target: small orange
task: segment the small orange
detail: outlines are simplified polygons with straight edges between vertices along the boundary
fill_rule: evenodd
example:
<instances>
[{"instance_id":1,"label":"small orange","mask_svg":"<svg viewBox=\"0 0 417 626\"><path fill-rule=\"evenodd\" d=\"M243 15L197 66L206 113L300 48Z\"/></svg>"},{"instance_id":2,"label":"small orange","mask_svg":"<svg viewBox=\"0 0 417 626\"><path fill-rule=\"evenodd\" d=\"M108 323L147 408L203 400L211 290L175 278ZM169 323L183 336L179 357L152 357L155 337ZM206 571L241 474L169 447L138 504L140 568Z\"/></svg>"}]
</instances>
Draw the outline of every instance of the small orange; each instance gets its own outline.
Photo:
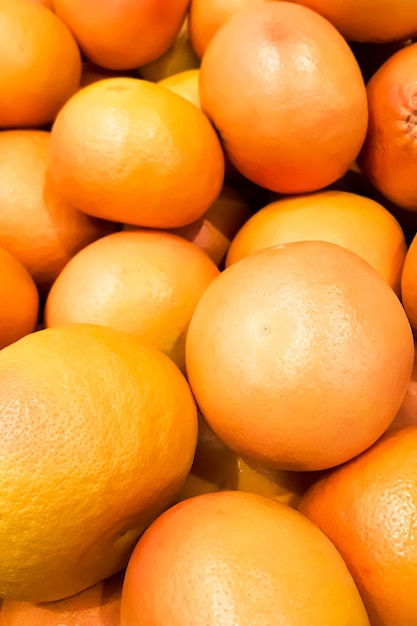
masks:
<instances>
[{"instance_id":1,"label":"small orange","mask_svg":"<svg viewBox=\"0 0 417 626\"><path fill-rule=\"evenodd\" d=\"M200 68L200 96L202 109L217 128L227 155L240 173L262 187L284 194L312 191L327 186L343 175L358 154L364 140L368 120L366 90L359 66L347 43L336 29L325 19L309 9L287 2L262 2L238 11L218 30L205 51Z\"/></svg>"},{"instance_id":2,"label":"small orange","mask_svg":"<svg viewBox=\"0 0 417 626\"><path fill-rule=\"evenodd\" d=\"M86 245L115 229L117 225L88 216L76 209L63 199L57 190L48 170L50 132L25 128L25 130L0 131L0 244L22 262L34 279L42 295L45 296L56 277L71 257Z\"/></svg>"},{"instance_id":3,"label":"small orange","mask_svg":"<svg viewBox=\"0 0 417 626\"><path fill-rule=\"evenodd\" d=\"M165 512L151 525L138 542L129 561L122 590L121 626L195 626L202 623L206 626L256 624L291 624L317 626L370 626L361 598L345 564L332 544L318 528L295 510L270 498L248 493L228 491L202 495L182 501Z\"/></svg>"},{"instance_id":4,"label":"small orange","mask_svg":"<svg viewBox=\"0 0 417 626\"><path fill-rule=\"evenodd\" d=\"M417 35L417 18L414 0L369 0L324 0L291 0L318 12L325 17L336 26L346 39L351 41L374 42L378 43L402 40Z\"/></svg>"},{"instance_id":5,"label":"small orange","mask_svg":"<svg viewBox=\"0 0 417 626\"><path fill-rule=\"evenodd\" d=\"M391 56L373 75L367 84L369 108L369 122L367 136L358 159L360 169L377 190L397 205L408 210L417 211L417 152L416 129L417 120L416 111L415 77L417 70L417 42L401 49Z\"/></svg>"},{"instance_id":6,"label":"small orange","mask_svg":"<svg viewBox=\"0 0 417 626\"><path fill-rule=\"evenodd\" d=\"M170 47L184 22L189 0L125 0L118 2L111 0L54 0L56 14L69 26L86 57L98 65L111 69L133 69L158 58Z\"/></svg>"},{"instance_id":7,"label":"small orange","mask_svg":"<svg viewBox=\"0 0 417 626\"><path fill-rule=\"evenodd\" d=\"M176 235L161 231L143 230L115 232L85 247L67 263L50 290L45 304L45 325L49 327L72 323L96 323L132 333L143 342L154 346L167 354L183 369L184 363L185 337L190 319L201 296L215 277L219 275L219 270L211 259L194 244Z\"/></svg>"},{"instance_id":8,"label":"small orange","mask_svg":"<svg viewBox=\"0 0 417 626\"><path fill-rule=\"evenodd\" d=\"M124 575L124 569L110 578L104 580L81 592L66 599L45 603L35 603L6 600L0 608L0 626L120 626L120 606L122 586Z\"/></svg>"},{"instance_id":9,"label":"small orange","mask_svg":"<svg viewBox=\"0 0 417 626\"><path fill-rule=\"evenodd\" d=\"M226 265L230 265L247 255L269 246L293 241L310 240L322 240L344 246L368 261L383 277L390 286L399 294L402 270L407 250L407 246L401 226L391 213L380 204L373 200L357 194L335 190L327 191L283 198L267 205L255 213L241 228L234 238L227 254Z\"/></svg>"},{"instance_id":10,"label":"small orange","mask_svg":"<svg viewBox=\"0 0 417 626\"><path fill-rule=\"evenodd\" d=\"M194 49L201 59L207 47L214 35L225 22L240 9L258 4L267 0L191 0L189 11L189 27L190 39Z\"/></svg>"},{"instance_id":11,"label":"small orange","mask_svg":"<svg viewBox=\"0 0 417 626\"><path fill-rule=\"evenodd\" d=\"M252 214L252 209L241 194L228 184L224 184L220 195L204 215L198 220L186 226L170 231L181 236L192 242L207 253L210 258L219 266L223 262L231 241L239 230Z\"/></svg>"},{"instance_id":12,"label":"small orange","mask_svg":"<svg viewBox=\"0 0 417 626\"><path fill-rule=\"evenodd\" d=\"M372 626L402 626L415 624L417 612L417 544L415 540L417 499L417 428L410 427L385 436L370 449L352 461L330 472L317 481L306 494L301 502L299 510L321 528L334 544L344 559L358 587L367 610Z\"/></svg>"},{"instance_id":13,"label":"small orange","mask_svg":"<svg viewBox=\"0 0 417 626\"><path fill-rule=\"evenodd\" d=\"M199 85L199 68L185 70L171 75L159 81L159 84L164 87L185 98L191 102L196 106L200 108Z\"/></svg>"},{"instance_id":14,"label":"small orange","mask_svg":"<svg viewBox=\"0 0 417 626\"><path fill-rule=\"evenodd\" d=\"M222 149L214 129L204 114L187 100L156 84L139 79L119 77L102 80L84 87L65 104L58 115L51 132L50 169L59 191L67 201L88 214L105 219L148 227L167 228L182 226L199 218L209 208L220 193L224 177L224 159Z\"/></svg>"},{"instance_id":15,"label":"small orange","mask_svg":"<svg viewBox=\"0 0 417 626\"><path fill-rule=\"evenodd\" d=\"M175 500L191 467L197 439L197 421L196 408L188 383L173 362L159 351L142 345L127 333L96 325L74 324L32 333L0 351L0 438L2 442L0 465L1 514L0 541L3 547L0 565L0 595L3 599L38 603L58 600L74 595L123 569L138 538L147 526Z\"/></svg>"},{"instance_id":16,"label":"small orange","mask_svg":"<svg viewBox=\"0 0 417 626\"><path fill-rule=\"evenodd\" d=\"M414 235L406 255L401 278L401 296L403 305L411 325L416 332L417 330L417 235Z\"/></svg>"},{"instance_id":17,"label":"small orange","mask_svg":"<svg viewBox=\"0 0 417 626\"><path fill-rule=\"evenodd\" d=\"M0 246L0 349L16 341L22 337L34 331L38 321L39 299L38 291L32 278L23 265L11 254L7 250Z\"/></svg>"},{"instance_id":18,"label":"small orange","mask_svg":"<svg viewBox=\"0 0 417 626\"><path fill-rule=\"evenodd\" d=\"M220 440L244 458L261 467L294 470L321 470L344 462L363 451L382 435L393 420L403 400L410 380L414 355L413 337L406 315L397 296L384 280L368 263L346 248L328 242L302 241L266 248L244 258L224 270L208 287L198 303L189 326L186 343L187 376L201 413Z\"/></svg>"},{"instance_id":19,"label":"small orange","mask_svg":"<svg viewBox=\"0 0 417 626\"><path fill-rule=\"evenodd\" d=\"M78 89L81 75L81 57L76 41L67 27L53 12L42 5L24 0L0 0L0 54L2 61L0 65L0 128L13 127L40 127L52 122L61 107Z\"/></svg>"}]
</instances>

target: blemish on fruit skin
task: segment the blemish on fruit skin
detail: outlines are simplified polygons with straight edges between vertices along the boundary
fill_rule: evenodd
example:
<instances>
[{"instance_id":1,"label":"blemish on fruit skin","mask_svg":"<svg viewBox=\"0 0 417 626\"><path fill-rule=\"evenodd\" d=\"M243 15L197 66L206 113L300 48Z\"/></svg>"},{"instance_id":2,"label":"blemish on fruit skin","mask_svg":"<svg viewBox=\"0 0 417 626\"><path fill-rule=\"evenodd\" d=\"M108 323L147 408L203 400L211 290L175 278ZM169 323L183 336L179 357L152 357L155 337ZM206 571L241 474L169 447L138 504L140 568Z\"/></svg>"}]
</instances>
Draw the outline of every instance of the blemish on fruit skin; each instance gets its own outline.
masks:
<instances>
[{"instance_id":1,"label":"blemish on fruit skin","mask_svg":"<svg viewBox=\"0 0 417 626\"><path fill-rule=\"evenodd\" d=\"M417 139L417 109L413 109L406 117L405 121L406 125L407 134L411 136L413 139Z\"/></svg>"},{"instance_id":2,"label":"blemish on fruit skin","mask_svg":"<svg viewBox=\"0 0 417 626\"><path fill-rule=\"evenodd\" d=\"M263 324L261 328L261 334L264 335L269 335L271 330L270 325L268 324Z\"/></svg>"}]
</instances>

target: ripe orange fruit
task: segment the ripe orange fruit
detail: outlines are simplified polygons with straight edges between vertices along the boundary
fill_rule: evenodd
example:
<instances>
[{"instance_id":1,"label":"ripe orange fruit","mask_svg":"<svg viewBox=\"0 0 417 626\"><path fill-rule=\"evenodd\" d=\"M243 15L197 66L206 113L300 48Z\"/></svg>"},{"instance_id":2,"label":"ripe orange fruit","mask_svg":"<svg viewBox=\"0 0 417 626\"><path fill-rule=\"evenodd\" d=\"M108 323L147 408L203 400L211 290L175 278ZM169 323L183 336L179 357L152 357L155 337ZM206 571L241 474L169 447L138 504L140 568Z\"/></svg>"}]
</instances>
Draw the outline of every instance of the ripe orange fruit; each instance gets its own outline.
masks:
<instances>
[{"instance_id":1,"label":"ripe orange fruit","mask_svg":"<svg viewBox=\"0 0 417 626\"><path fill-rule=\"evenodd\" d=\"M200 60L196 54L190 42L188 28L188 19L185 19L179 32L171 45L166 52L153 61L140 67L138 71L141 77L147 80L158 82L174 74L193 69L198 68L200 64Z\"/></svg>"},{"instance_id":2,"label":"ripe orange fruit","mask_svg":"<svg viewBox=\"0 0 417 626\"><path fill-rule=\"evenodd\" d=\"M203 495L183 501L164 513L148 529L137 544L129 562L122 591L121 610L121 626L171 626L178 624L189 626L201 623L202 617L206 626L221 624L308 624L312 626L338 626L350 624L369 626L369 621L356 587L340 555L319 529L296 511L271 499L257 495L229 491Z\"/></svg>"},{"instance_id":3,"label":"ripe orange fruit","mask_svg":"<svg viewBox=\"0 0 417 626\"><path fill-rule=\"evenodd\" d=\"M0 626L120 626L120 602L124 570L107 579L81 592L66 599L45 603L35 603L6 600L0 608Z\"/></svg>"},{"instance_id":4,"label":"ripe orange fruit","mask_svg":"<svg viewBox=\"0 0 417 626\"><path fill-rule=\"evenodd\" d=\"M248 179L265 188L285 194L313 191L328 185L343 175L357 155L365 137L367 122L366 90L359 66L346 41L328 21L309 9L286 2L264 2L236 12L216 33L205 52L200 69L200 96L202 109L212 121L220 134L226 153L238 170Z\"/></svg>"},{"instance_id":5,"label":"ripe orange fruit","mask_svg":"<svg viewBox=\"0 0 417 626\"><path fill-rule=\"evenodd\" d=\"M62 108L51 130L50 168L59 190L67 201L88 214L110 220L157 228L170 228L184 225L198 219L211 205L220 193L224 176L224 159L221 146L214 130L207 118L199 109L183 98L156 84L135 78L121 77L103 80L89 85L78 92Z\"/></svg>"},{"instance_id":6,"label":"ripe orange fruit","mask_svg":"<svg viewBox=\"0 0 417 626\"><path fill-rule=\"evenodd\" d=\"M76 324L34 332L0 351L0 401L2 453L0 463L0 485L2 496L2 522L0 526L0 539L3 546L0 568L0 596L6 599L36 602L59 600L77 593L123 569L138 537L154 518L176 498L191 467L197 436L196 409L188 383L173 362L159 351L140 345L131 335L100 326Z\"/></svg>"},{"instance_id":7,"label":"ripe orange fruit","mask_svg":"<svg viewBox=\"0 0 417 626\"><path fill-rule=\"evenodd\" d=\"M52 283L69 259L79 250L89 243L115 229L115 225L89 216L77 210L61 197L48 170L50 133L46 131L28 129L4 131L0 133L0 245L7 249L22 262L34 279L42 295L46 294Z\"/></svg>"},{"instance_id":8,"label":"ripe orange fruit","mask_svg":"<svg viewBox=\"0 0 417 626\"><path fill-rule=\"evenodd\" d=\"M38 321L39 299L38 291L32 278L23 265L11 254L7 250L0 246L0 349L14 342L35 330Z\"/></svg>"},{"instance_id":9,"label":"ripe orange fruit","mask_svg":"<svg viewBox=\"0 0 417 626\"><path fill-rule=\"evenodd\" d=\"M352 252L338 245L319 241L303 241L267 248L244 258L226 269L210 284L198 303L190 323L186 343L186 363L188 379L202 414L220 440L243 457L263 467L296 470L320 470L345 462L371 445L388 427L400 407L410 380L414 353L413 338L407 318L397 296L381 277L368 263Z\"/></svg>"},{"instance_id":10,"label":"ripe orange fruit","mask_svg":"<svg viewBox=\"0 0 417 626\"><path fill-rule=\"evenodd\" d=\"M269 246L293 241L312 240L326 241L346 247L368 261L383 277L390 286L399 294L401 274L407 250L407 246L401 226L391 213L380 204L373 200L357 194L335 190L282 198L265 206L254 214L241 228L234 238L228 251L226 264L230 265L247 255Z\"/></svg>"},{"instance_id":11,"label":"ripe orange fruit","mask_svg":"<svg viewBox=\"0 0 417 626\"><path fill-rule=\"evenodd\" d=\"M415 130L417 121L416 111L415 78L417 67L417 43L403 48L391 56L374 74L367 84L369 107L369 123L367 136L358 159L358 163L363 173L382 194L402 208L410 210L417 210L417 146Z\"/></svg>"},{"instance_id":12,"label":"ripe orange fruit","mask_svg":"<svg viewBox=\"0 0 417 626\"><path fill-rule=\"evenodd\" d=\"M214 35L225 22L240 9L265 2L267 0L191 0L189 11L189 17L188 24L190 39L194 49L201 59L207 47Z\"/></svg>"},{"instance_id":13,"label":"ripe orange fruit","mask_svg":"<svg viewBox=\"0 0 417 626\"><path fill-rule=\"evenodd\" d=\"M179 31L185 18L189 0L143 0L139 3L135 0L125 0L121 3L110 0L54 0L56 13L69 27L78 41L85 56L98 65L111 69L132 69L158 58L169 48Z\"/></svg>"},{"instance_id":14,"label":"ripe orange fruit","mask_svg":"<svg viewBox=\"0 0 417 626\"><path fill-rule=\"evenodd\" d=\"M210 258L219 266L223 262L231 241L239 230L252 214L252 210L243 195L227 184L224 184L221 193L214 203L200 219L186 226L170 231L183 237L192 242L207 253Z\"/></svg>"},{"instance_id":15,"label":"ripe orange fruit","mask_svg":"<svg viewBox=\"0 0 417 626\"><path fill-rule=\"evenodd\" d=\"M23 0L0 0L0 53L2 60L0 68L0 128L13 127L29 127L42 126L52 122L61 107L78 89L81 75L81 56L76 42L68 28L52 11L41 5Z\"/></svg>"},{"instance_id":16,"label":"ripe orange fruit","mask_svg":"<svg viewBox=\"0 0 417 626\"><path fill-rule=\"evenodd\" d=\"M352 41L373 42L377 43L395 41L408 38L417 34L417 18L414 0L398 0L394 3L389 0L352 0L348 3L344 0L292 0L317 12L325 17L336 26L346 39Z\"/></svg>"},{"instance_id":17,"label":"ripe orange fruit","mask_svg":"<svg viewBox=\"0 0 417 626\"><path fill-rule=\"evenodd\" d=\"M415 539L417 496L416 474L417 470L417 428L409 428L387 435L362 455L318 480L307 493L301 503L299 510L319 526L332 541L343 557L358 587L367 610L372 626L412 625L417 615L417 600L415 591L417 583L417 545Z\"/></svg>"},{"instance_id":18,"label":"ripe orange fruit","mask_svg":"<svg viewBox=\"0 0 417 626\"><path fill-rule=\"evenodd\" d=\"M185 98L191 102L196 106L200 108L199 85L199 69L191 69L179 72L160 80L159 84L164 87Z\"/></svg>"},{"instance_id":19,"label":"ripe orange fruit","mask_svg":"<svg viewBox=\"0 0 417 626\"><path fill-rule=\"evenodd\" d=\"M415 235L412 240L407 252L403 268L401 279L401 296L403 305L411 325L416 332L417 330L417 235Z\"/></svg>"},{"instance_id":20,"label":"ripe orange fruit","mask_svg":"<svg viewBox=\"0 0 417 626\"><path fill-rule=\"evenodd\" d=\"M138 339L165 352L183 369L184 365L185 338L189 322L198 301L208 286L220 272L211 259L195 245L176 235L160 231L138 230L113 233L88 245L70 260L57 278L48 295L45 307L45 325L49 327L72 323L95 323L133 333Z\"/></svg>"},{"instance_id":21,"label":"ripe orange fruit","mask_svg":"<svg viewBox=\"0 0 417 626\"><path fill-rule=\"evenodd\" d=\"M415 342L414 360L414 364L411 379L405 396L401 406L395 418L388 429L390 431L398 430L407 426L417 426L417 353L416 344Z\"/></svg>"}]
</instances>

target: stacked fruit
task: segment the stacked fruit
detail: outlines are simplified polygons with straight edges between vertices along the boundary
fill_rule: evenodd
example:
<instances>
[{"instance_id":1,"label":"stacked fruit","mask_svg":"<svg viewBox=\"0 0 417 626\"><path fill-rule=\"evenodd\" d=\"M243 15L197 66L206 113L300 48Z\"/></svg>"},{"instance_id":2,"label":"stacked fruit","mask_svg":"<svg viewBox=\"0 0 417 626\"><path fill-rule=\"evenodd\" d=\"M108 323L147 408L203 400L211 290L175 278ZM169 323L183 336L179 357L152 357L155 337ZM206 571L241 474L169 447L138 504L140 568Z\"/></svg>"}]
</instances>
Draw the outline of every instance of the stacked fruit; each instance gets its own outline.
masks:
<instances>
[{"instance_id":1,"label":"stacked fruit","mask_svg":"<svg viewBox=\"0 0 417 626\"><path fill-rule=\"evenodd\" d=\"M276 626L412 626L417 624L417 367L414 335L417 330L417 56L417 16L413 0L301 0L297 1L233 0L0 0L0 541L0 626Z\"/></svg>"}]
</instances>

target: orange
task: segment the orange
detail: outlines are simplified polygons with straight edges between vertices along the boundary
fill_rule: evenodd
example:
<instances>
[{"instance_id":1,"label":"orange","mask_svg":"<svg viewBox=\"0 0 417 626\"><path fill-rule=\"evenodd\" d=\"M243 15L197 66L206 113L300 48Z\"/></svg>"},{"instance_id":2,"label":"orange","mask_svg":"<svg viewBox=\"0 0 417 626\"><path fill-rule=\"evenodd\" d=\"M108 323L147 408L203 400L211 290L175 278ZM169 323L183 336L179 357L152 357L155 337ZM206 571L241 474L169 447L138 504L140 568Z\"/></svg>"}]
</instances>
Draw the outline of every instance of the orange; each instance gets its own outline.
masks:
<instances>
[{"instance_id":1,"label":"orange","mask_svg":"<svg viewBox=\"0 0 417 626\"><path fill-rule=\"evenodd\" d=\"M172 44L182 25L187 11L189 0L125 0L118 2L111 0L54 0L56 14L69 26L86 57L98 65L111 69L132 69L149 62L161 56Z\"/></svg>"},{"instance_id":2,"label":"orange","mask_svg":"<svg viewBox=\"0 0 417 626\"><path fill-rule=\"evenodd\" d=\"M417 158L416 125L417 121L416 110L415 79L417 68L417 42L401 49L391 56L373 75L367 85L369 108L369 122L367 136L358 159L358 163L366 178L388 199L404 209L417 211Z\"/></svg>"},{"instance_id":3,"label":"orange","mask_svg":"<svg viewBox=\"0 0 417 626\"><path fill-rule=\"evenodd\" d=\"M67 599L44 603L35 603L6 600L0 608L0 626L120 626L120 604L123 579L124 572L121 572Z\"/></svg>"},{"instance_id":4,"label":"orange","mask_svg":"<svg viewBox=\"0 0 417 626\"><path fill-rule=\"evenodd\" d=\"M411 325L416 332L417 330L417 236L414 235L407 252L403 268L401 279L401 295L403 305Z\"/></svg>"},{"instance_id":5,"label":"orange","mask_svg":"<svg viewBox=\"0 0 417 626\"><path fill-rule=\"evenodd\" d=\"M159 81L160 85L171 90L172 91L192 102L195 106L200 107L199 86L199 68L185 70L171 75Z\"/></svg>"},{"instance_id":6,"label":"orange","mask_svg":"<svg viewBox=\"0 0 417 626\"><path fill-rule=\"evenodd\" d=\"M265 2L267 0L191 0L189 11L189 17L188 24L191 43L198 56L201 58L214 35L225 22L240 9Z\"/></svg>"},{"instance_id":7,"label":"orange","mask_svg":"<svg viewBox=\"0 0 417 626\"><path fill-rule=\"evenodd\" d=\"M59 110L69 97L78 90L81 73L81 57L76 41L66 26L52 11L41 5L23 0L0 0L0 53L2 60L0 68L0 128L11 127L40 127L52 122Z\"/></svg>"},{"instance_id":8,"label":"orange","mask_svg":"<svg viewBox=\"0 0 417 626\"><path fill-rule=\"evenodd\" d=\"M271 497L293 507L297 507L304 493L317 477L318 472L295 472L284 470L272 470L257 466L244 459L223 444L216 436L201 416L199 414L199 429L197 446L192 468L178 497L179 500L201 494L225 490L234 490L253 493Z\"/></svg>"},{"instance_id":9,"label":"orange","mask_svg":"<svg viewBox=\"0 0 417 626\"><path fill-rule=\"evenodd\" d=\"M310 8L322 15L335 25L345 38L351 41L374 42L389 42L408 38L417 34L417 18L414 0L396 0L393 4L391 0L352 0L348 2L344 0L291 0L299 4Z\"/></svg>"},{"instance_id":10,"label":"orange","mask_svg":"<svg viewBox=\"0 0 417 626\"><path fill-rule=\"evenodd\" d=\"M207 253L210 258L219 266L223 262L231 241L238 231L252 214L252 210L243 195L227 184L224 184L221 192L218 198L203 216L198 220L186 226L172 230L172 232L185 238L192 242Z\"/></svg>"},{"instance_id":11,"label":"orange","mask_svg":"<svg viewBox=\"0 0 417 626\"><path fill-rule=\"evenodd\" d=\"M318 240L327 241L346 247L368 261L383 277L390 286L399 294L401 274L407 250L407 246L401 226L391 213L380 204L373 200L357 194L341 191L333 190L283 198L271 203L256 212L241 228L234 238L229 249L226 264L230 265L247 255L272 245L303 240Z\"/></svg>"},{"instance_id":12,"label":"orange","mask_svg":"<svg viewBox=\"0 0 417 626\"><path fill-rule=\"evenodd\" d=\"M35 330L38 321L39 297L37 289L33 280L28 272L18 259L17 259L0 245L0 349L14 342Z\"/></svg>"},{"instance_id":13,"label":"orange","mask_svg":"<svg viewBox=\"0 0 417 626\"><path fill-rule=\"evenodd\" d=\"M411 625L415 623L417 612L417 599L415 591L417 582L417 548L415 537L417 498L416 474L417 470L417 428L409 428L387 435L370 449L353 461L335 470L317 481L306 494L300 505L300 511L322 529L342 555L358 587L367 610L372 626Z\"/></svg>"},{"instance_id":14,"label":"orange","mask_svg":"<svg viewBox=\"0 0 417 626\"><path fill-rule=\"evenodd\" d=\"M321 470L344 462L363 451L382 435L394 418L403 400L410 380L414 354L413 338L407 318L396 294L368 263L352 252L338 245L319 241L303 241L270 247L248 256L224 270L208 287L197 305L190 323L186 343L186 364L188 378L201 413L220 440L237 453L257 465L272 469Z\"/></svg>"},{"instance_id":15,"label":"orange","mask_svg":"<svg viewBox=\"0 0 417 626\"><path fill-rule=\"evenodd\" d=\"M219 274L219 270L210 258L195 245L178 236L160 231L139 230L113 233L88 245L70 260L56 280L49 293L45 307L45 325L49 327L72 323L96 323L132 333L140 340L161 350L170 356L180 367L184 368L185 338L190 318L201 296L212 281Z\"/></svg>"},{"instance_id":16,"label":"orange","mask_svg":"<svg viewBox=\"0 0 417 626\"><path fill-rule=\"evenodd\" d=\"M401 406L395 418L388 429L390 431L398 430L407 426L417 426L417 353L416 344L415 342L414 365L410 382L405 396Z\"/></svg>"},{"instance_id":17,"label":"orange","mask_svg":"<svg viewBox=\"0 0 417 626\"><path fill-rule=\"evenodd\" d=\"M313 191L328 185L343 175L357 155L365 137L368 117L366 91L359 66L349 46L340 34L327 20L307 8L286 2L264 2L238 11L219 29L207 48L200 67L200 96L202 109L217 128L227 155L240 173L262 187L285 194Z\"/></svg>"},{"instance_id":18,"label":"orange","mask_svg":"<svg viewBox=\"0 0 417 626\"><path fill-rule=\"evenodd\" d=\"M143 346L126 333L95 325L74 324L54 329L44 329L26 336L0 352L0 401L2 453L0 463L0 482L2 497L2 522L0 528L0 539L3 546L0 567L0 596L5 599L34 602L54 601L73 595L123 569L140 534L177 496L192 464L197 434L196 409L188 383L173 362L160 352Z\"/></svg>"},{"instance_id":19,"label":"orange","mask_svg":"<svg viewBox=\"0 0 417 626\"><path fill-rule=\"evenodd\" d=\"M157 82L174 74L193 69L198 68L200 64L200 60L196 54L190 42L188 28L188 19L185 19L179 32L171 45L166 52L153 61L140 67L138 71L141 77L148 80Z\"/></svg>"},{"instance_id":20,"label":"orange","mask_svg":"<svg viewBox=\"0 0 417 626\"><path fill-rule=\"evenodd\" d=\"M214 130L207 118L199 109L183 98L156 84L139 79L119 77L106 79L84 87L65 104L58 115L51 132L50 169L59 191L67 201L88 214L105 219L150 227L167 228L182 226L199 218L212 204L220 192L224 177L224 159L221 146Z\"/></svg>"},{"instance_id":21,"label":"orange","mask_svg":"<svg viewBox=\"0 0 417 626\"><path fill-rule=\"evenodd\" d=\"M343 626L348 625L369 626L369 621L356 587L340 555L321 531L295 510L262 496L228 491L203 495L183 501L164 513L148 529L137 544L129 562L122 591L121 626L194 626L203 622L205 626L245 624L303 624L313 626Z\"/></svg>"},{"instance_id":22,"label":"orange","mask_svg":"<svg viewBox=\"0 0 417 626\"><path fill-rule=\"evenodd\" d=\"M48 162L50 139L50 133L46 131L28 129L0 131L0 244L20 260L33 277L41 293L45 295L58 274L70 258L79 250L89 243L115 229L114 224L93 218L79 211L61 197L48 170Z\"/></svg>"},{"instance_id":23,"label":"orange","mask_svg":"<svg viewBox=\"0 0 417 626\"><path fill-rule=\"evenodd\" d=\"M44 6L52 10L54 9L54 0L28 0L36 4L39 4Z\"/></svg>"}]
</instances>

